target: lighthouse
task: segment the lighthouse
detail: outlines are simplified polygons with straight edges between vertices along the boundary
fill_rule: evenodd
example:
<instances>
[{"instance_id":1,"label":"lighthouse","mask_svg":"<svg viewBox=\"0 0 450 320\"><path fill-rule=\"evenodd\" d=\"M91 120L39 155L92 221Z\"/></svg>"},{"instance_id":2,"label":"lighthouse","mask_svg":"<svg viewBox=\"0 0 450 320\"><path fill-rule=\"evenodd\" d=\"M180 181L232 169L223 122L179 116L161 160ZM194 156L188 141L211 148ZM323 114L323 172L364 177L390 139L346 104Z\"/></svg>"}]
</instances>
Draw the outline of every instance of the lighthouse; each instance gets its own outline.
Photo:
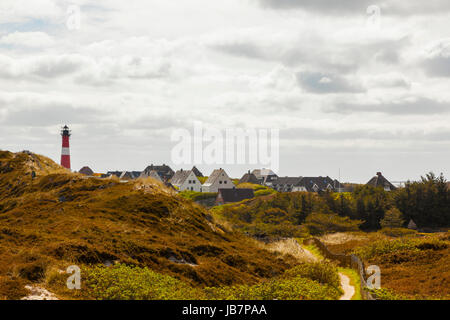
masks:
<instances>
[{"instance_id":1,"label":"lighthouse","mask_svg":"<svg viewBox=\"0 0 450 320\"><path fill-rule=\"evenodd\" d=\"M71 169L70 154L70 149L69 140L71 135L71 131L67 125L66 125L61 129L62 143L61 163L61 167L62 166L70 170Z\"/></svg>"}]
</instances>

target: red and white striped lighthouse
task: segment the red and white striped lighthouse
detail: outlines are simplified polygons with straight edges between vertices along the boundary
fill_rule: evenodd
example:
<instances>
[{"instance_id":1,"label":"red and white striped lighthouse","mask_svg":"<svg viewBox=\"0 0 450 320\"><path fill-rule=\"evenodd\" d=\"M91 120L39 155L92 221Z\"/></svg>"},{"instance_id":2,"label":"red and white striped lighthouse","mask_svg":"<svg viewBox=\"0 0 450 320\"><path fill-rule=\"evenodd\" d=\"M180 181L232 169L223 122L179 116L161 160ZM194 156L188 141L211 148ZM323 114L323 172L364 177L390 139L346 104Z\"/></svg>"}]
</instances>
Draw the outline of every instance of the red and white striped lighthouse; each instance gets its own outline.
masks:
<instances>
[{"instance_id":1,"label":"red and white striped lighthouse","mask_svg":"<svg viewBox=\"0 0 450 320\"><path fill-rule=\"evenodd\" d=\"M61 129L62 143L61 163L61 167L62 166L70 170L71 169L70 154L70 149L69 140L71 135L71 131L67 125L66 125Z\"/></svg>"}]
</instances>

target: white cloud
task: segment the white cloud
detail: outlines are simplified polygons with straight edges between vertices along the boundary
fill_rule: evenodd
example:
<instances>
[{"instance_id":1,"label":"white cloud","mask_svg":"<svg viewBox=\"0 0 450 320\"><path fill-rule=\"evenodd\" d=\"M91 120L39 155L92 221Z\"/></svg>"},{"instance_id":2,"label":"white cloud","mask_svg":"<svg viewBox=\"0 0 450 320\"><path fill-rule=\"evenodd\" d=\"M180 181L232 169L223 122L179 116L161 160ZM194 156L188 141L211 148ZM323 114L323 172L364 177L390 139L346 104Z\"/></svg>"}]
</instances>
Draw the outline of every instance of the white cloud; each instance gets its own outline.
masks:
<instances>
[{"instance_id":1,"label":"white cloud","mask_svg":"<svg viewBox=\"0 0 450 320\"><path fill-rule=\"evenodd\" d=\"M425 149L439 156L430 157L429 167L442 171L443 147L448 141L448 109L450 77L449 66L448 18L435 12L438 5L447 10L448 6L440 0L425 2L414 1L405 5L382 0L382 21L379 29L367 29L366 1L252 1L230 0L218 4L209 0L175 1L154 0L126 2L118 0L41 0L31 1L5 0L0 3L2 24L0 35L0 118L2 134L0 148L27 145L27 149L58 156L58 126L64 122L74 125L74 157L80 166L89 158L96 168L112 169L116 166L125 169L141 169L150 158L169 162L171 129L178 126L190 127L194 119L219 127L280 127L283 151L281 173L302 175L308 172L334 171L340 163L321 160L334 158L339 151L356 154L361 161L349 167L358 169L353 179L361 179L366 163L377 161L378 154L389 154L390 166L405 175L404 166L395 160L403 150L411 153L411 163ZM68 30L66 26L68 4L80 5L82 17L81 30ZM412 176L425 173L424 164L418 161L409 167ZM103 154L124 148L129 152L120 157L107 157ZM91 141L104 143L106 152L95 151ZM376 155L369 155L371 148L378 150ZM32 140L25 133L34 132ZM241 175L230 168L233 175Z\"/></svg>"},{"instance_id":2,"label":"white cloud","mask_svg":"<svg viewBox=\"0 0 450 320\"><path fill-rule=\"evenodd\" d=\"M63 9L62 5L65 1L45 0L33 0L32 2L25 0L2 0L0 3L0 18L3 23L23 23L35 19L54 20L62 17Z\"/></svg>"},{"instance_id":3,"label":"white cloud","mask_svg":"<svg viewBox=\"0 0 450 320\"><path fill-rule=\"evenodd\" d=\"M25 47L40 48L47 47L51 46L55 44L55 42L53 38L47 34L43 32L14 32L4 36L0 38L0 44L14 46Z\"/></svg>"}]
</instances>

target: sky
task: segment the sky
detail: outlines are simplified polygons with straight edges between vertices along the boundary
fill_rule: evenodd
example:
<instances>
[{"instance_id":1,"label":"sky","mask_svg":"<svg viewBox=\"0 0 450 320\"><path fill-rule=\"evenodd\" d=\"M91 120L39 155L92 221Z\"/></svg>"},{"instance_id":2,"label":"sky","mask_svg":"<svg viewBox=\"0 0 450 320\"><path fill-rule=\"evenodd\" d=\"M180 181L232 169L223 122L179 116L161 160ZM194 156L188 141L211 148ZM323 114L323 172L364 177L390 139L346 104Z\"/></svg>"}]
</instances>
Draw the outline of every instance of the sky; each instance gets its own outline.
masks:
<instances>
[{"instance_id":1,"label":"sky","mask_svg":"<svg viewBox=\"0 0 450 320\"><path fill-rule=\"evenodd\" d=\"M279 176L330 176L346 182L366 182L380 170L391 181L415 180L430 171L450 176L450 2L446 0L371 1L365 0L191 0L187 1L153 0L142 1L96 0L1 0L0 5L0 149L13 151L30 150L59 161L61 150L60 127L67 123L72 130L71 145L72 169L77 170L88 164L96 173L111 170L142 170L149 164L170 164L174 169L189 168L191 164L173 165L171 155L174 145L171 136L175 130L182 128L191 131L195 121L218 130L233 128L262 129L279 129ZM223 165L231 177L238 177L256 165ZM206 176L219 165L196 164Z\"/></svg>"}]
</instances>

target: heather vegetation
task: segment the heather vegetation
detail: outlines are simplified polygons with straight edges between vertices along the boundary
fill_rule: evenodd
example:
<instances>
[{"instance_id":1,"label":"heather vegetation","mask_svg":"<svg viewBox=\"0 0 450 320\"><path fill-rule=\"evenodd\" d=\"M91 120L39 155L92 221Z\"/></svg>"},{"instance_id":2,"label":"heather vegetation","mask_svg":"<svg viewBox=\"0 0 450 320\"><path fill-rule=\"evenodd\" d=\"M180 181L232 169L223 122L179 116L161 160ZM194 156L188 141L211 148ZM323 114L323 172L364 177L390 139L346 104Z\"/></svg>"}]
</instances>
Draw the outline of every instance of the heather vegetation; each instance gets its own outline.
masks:
<instances>
[{"instance_id":1,"label":"heather vegetation","mask_svg":"<svg viewBox=\"0 0 450 320\"><path fill-rule=\"evenodd\" d=\"M219 222L225 220L231 223L235 229L257 237L299 237L307 234L318 235L326 233L363 230L364 231L375 231L383 228L388 233L401 235L412 218L419 228L444 228L450 226L450 194L445 179L442 175L438 177L430 173L419 182L409 183L403 188L388 192L381 188L377 188L367 185L355 187L352 193L337 193L325 192L317 194L304 192L284 193L273 193L265 197L258 198L235 205L222 206L211 210L213 215Z\"/></svg>"},{"instance_id":2,"label":"heather vegetation","mask_svg":"<svg viewBox=\"0 0 450 320\"><path fill-rule=\"evenodd\" d=\"M128 266L132 265L175 278L194 287L236 285L241 284L252 285L283 274L285 270L293 267L297 261L294 257L262 248L253 240L215 224L205 209L189 200L176 196L174 192L151 179L125 183L113 179L103 180L70 173L44 157L22 153L0 152L0 298L16 298L26 292L22 287L27 284L45 284L50 274L63 272L68 265L76 264L82 266L102 264L106 261L115 261ZM73 292L56 293L71 296ZM65 280L60 285L65 287Z\"/></svg>"},{"instance_id":3,"label":"heather vegetation","mask_svg":"<svg viewBox=\"0 0 450 320\"><path fill-rule=\"evenodd\" d=\"M178 195L186 199L194 201L198 201L212 198L216 198L218 193L199 192L186 190L181 192Z\"/></svg>"},{"instance_id":4,"label":"heather vegetation","mask_svg":"<svg viewBox=\"0 0 450 320\"><path fill-rule=\"evenodd\" d=\"M356 254L362 258L366 265L378 265L381 270L381 289L374 291L378 299L394 300L401 299L450 299L450 271L448 267L450 263L450 236L448 232L425 234L403 229L404 233L400 232L392 235L382 230L378 232L366 233L361 232L332 234L324 236L320 239L335 253Z\"/></svg>"},{"instance_id":5,"label":"heather vegetation","mask_svg":"<svg viewBox=\"0 0 450 320\"><path fill-rule=\"evenodd\" d=\"M383 286L379 296L387 298L448 298L449 233L429 236L405 228L411 218L419 228L442 228L449 225L449 191L443 188L446 179L429 174L420 182L407 184L406 188L390 192L367 186L360 186L350 193L278 193L264 186L244 184L237 186L255 189L256 197L236 204L229 204L207 209L193 202L216 195L192 192L177 193L155 180L145 179L124 183L116 179L96 179L68 172L45 157L27 153L0 152L0 299L18 299L27 294L26 284L43 286L63 298L86 299L337 299L342 294L335 265L315 264L292 238L321 237L334 252L357 253L367 263L379 265L383 271ZM65 285L67 275L64 271L71 264L79 265L83 273L83 291L68 290ZM252 238L265 239L266 244Z\"/></svg>"},{"instance_id":6,"label":"heather vegetation","mask_svg":"<svg viewBox=\"0 0 450 320\"><path fill-rule=\"evenodd\" d=\"M297 300L301 299L330 300L339 298L342 293L336 267L328 263L302 263L297 266L274 278L254 284L246 284L212 287L196 287L170 276L161 274L144 267L129 266L120 264L111 267L99 266L90 266L83 269L84 285L82 292L84 298L106 300L189 300L193 299L198 300L243 300ZM58 283L54 279L51 283Z\"/></svg>"},{"instance_id":7,"label":"heather vegetation","mask_svg":"<svg viewBox=\"0 0 450 320\"><path fill-rule=\"evenodd\" d=\"M374 264L380 266L382 273L382 289L380 298L389 299L393 298L404 299L450 299L450 271L448 267L450 264L450 248L449 233L445 234L440 234L414 238L404 238L393 240L381 240L370 243L356 249L355 252L361 256L370 264Z\"/></svg>"},{"instance_id":8,"label":"heather vegetation","mask_svg":"<svg viewBox=\"0 0 450 320\"><path fill-rule=\"evenodd\" d=\"M237 185L237 188L252 189L254 190L255 197L258 197L265 196L277 193L274 189L268 187L263 185L248 183L242 183Z\"/></svg>"}]
</instances>

